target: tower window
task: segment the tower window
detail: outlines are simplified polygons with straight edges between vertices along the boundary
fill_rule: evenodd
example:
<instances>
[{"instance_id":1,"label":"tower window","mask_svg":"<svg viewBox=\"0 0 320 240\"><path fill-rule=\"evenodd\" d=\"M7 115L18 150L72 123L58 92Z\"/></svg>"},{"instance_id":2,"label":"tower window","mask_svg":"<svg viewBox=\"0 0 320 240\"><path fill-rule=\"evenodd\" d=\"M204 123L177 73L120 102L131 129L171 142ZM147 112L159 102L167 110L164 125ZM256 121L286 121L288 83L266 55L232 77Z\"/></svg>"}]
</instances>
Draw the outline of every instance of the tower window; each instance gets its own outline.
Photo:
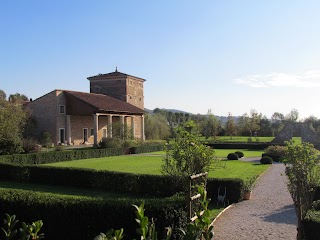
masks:
<instances>
[{"instance_id":1,"label":"tower window","mask_svg":"<svg viewBox=\"0 0 320 240\"><path fill-rule=\"evenodd\" d=\"M65 114L65 106L64 105L60 105L59 108L59 113L61 114Z\"/></svg>"}]
</instances>

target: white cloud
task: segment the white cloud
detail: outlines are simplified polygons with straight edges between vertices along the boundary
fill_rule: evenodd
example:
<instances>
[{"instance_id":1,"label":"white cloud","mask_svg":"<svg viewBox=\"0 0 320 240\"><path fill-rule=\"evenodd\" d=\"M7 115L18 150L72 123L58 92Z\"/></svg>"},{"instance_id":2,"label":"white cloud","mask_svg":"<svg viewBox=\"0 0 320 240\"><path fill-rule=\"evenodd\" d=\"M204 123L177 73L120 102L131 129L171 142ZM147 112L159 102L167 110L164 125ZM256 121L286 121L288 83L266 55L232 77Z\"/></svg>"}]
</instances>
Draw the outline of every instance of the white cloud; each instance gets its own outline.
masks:
<instances>
[{"instance_id":1,"label":"white cloud","mask_svg":"<svg viewBox=\"0 0 320 240\"><path fill-rule=\"evenodd\" d=\"M284 73L272 73L264 75L250 75L240 78L232 80L235 83L257 88L268 87L298 87L309 88L320 87L320 70L314 70L312 71L308 71L301 75L297 75Z\"/></svg>"}]
</instances>

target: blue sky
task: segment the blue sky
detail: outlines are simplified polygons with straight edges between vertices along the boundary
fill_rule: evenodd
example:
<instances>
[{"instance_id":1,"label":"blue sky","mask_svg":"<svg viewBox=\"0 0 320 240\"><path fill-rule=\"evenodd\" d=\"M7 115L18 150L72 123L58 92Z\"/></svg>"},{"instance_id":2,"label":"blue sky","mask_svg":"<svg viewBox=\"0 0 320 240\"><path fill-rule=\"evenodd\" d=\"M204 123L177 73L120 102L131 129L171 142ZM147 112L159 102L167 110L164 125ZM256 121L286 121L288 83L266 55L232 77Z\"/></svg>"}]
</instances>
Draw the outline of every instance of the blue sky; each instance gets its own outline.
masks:
<instances>
[{"instance_id":1,"label":"blue sky","mask_svg":"<svg viewBox=\"0 0 320 240\"><path fill-rule=\"evenodd\" d=\"M204 115L210 108L215 115L227 116L229 112L237 116L254 109L270 118L274 112L289 113L292 108L299 110L301 118L313 115L320 118L319 96L320 92L320 1L271 0L265 1L218 1L165 0L157 1L79 1L43 1L39 0L19 1L0 1L0 70L1 74L0 87L7 95L18 92L34 99L56 89L64 89L89 92L89 81L85 78L100 73L114 72L116 65L119 71L145 79L145 107L150 109L159 108L173 108Z\"/></svg>"}]
</instances>

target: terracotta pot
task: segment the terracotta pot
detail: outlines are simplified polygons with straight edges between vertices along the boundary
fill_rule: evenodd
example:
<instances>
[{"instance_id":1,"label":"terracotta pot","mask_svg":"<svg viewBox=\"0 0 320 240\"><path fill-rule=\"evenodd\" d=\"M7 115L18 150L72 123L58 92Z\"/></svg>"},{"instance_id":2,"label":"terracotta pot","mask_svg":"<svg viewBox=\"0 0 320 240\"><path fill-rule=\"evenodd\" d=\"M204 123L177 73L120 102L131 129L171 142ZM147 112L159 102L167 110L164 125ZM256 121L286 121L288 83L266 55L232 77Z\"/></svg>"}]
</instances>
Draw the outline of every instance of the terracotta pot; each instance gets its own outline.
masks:
<instances>
[{"instance_id":1,"label":"terracotta pot","mask_svg":"<svg viewBox=\"0 0 320 240\"><path fill-rule=\"evenodd\" d=\"M251 196L252 191L245 191L244 194L243 198L244 200L248 200L252 197Z\"/></svg>"}]
</instances>

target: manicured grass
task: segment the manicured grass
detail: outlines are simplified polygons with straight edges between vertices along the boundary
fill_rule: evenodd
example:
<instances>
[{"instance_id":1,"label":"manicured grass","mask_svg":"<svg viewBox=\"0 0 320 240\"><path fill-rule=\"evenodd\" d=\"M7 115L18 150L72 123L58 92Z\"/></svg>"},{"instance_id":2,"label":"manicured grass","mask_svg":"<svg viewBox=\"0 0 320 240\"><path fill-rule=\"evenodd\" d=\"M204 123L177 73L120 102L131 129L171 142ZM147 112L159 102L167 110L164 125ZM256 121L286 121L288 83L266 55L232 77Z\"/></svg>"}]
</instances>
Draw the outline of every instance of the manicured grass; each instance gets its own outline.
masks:
<instances>
[{"instance_id":1,"label":"manicured grass","mask_svg":"<svg viewBox=\"0 0 320 240\"><path fill-rule=\"evenodd\" d=\"M215 156L220 157L227 157L229 153L233 153L237 151L240 151L244 153L244 157L255 157L259 158L265 151L263 150L259 150L241 149L214 149L215 153Z\"/></svg>"},{"instance_id":2,"label":"manicured grass","mask_svg":"<svg viewBox=\"0 0 320 240\"><path fill-rule=\"evenodd\" d=\"M162 155L151 156L128 155L123 156L118 156L101 158L97 158L54 163L45 165L60 167L67 167L86 168L100 170L105 170L121 172L126 172L138 174L150 174L161 175L161 168L163 157ZM226 168L217 168L209 172L209 177L222 178L238 178L245 179L251 176L255 175L260 174L270 166L266 165L263 165L251 162L245 162L238 160L236 161L225 161Z\"/></svg>"},{"instance_id":3,"label":"manicured grass","mask_svg":"<svg viewBox=\"0 0 320 240\"><path fill-rule=\"evenodd\" d=\"M222 158L226 158L229 153L233 153L237 151L240 151L244 153L244 157L255 157L259 158L265 152L264 150L260 150L242 149L214 149L215 153L215 156ZM159 151L155 152L142 154L143 155L156 155L163 156L165 155L165 151Z\"/></svg>"},{"instance_id":4,"label":"manicured grass","mask_svg":"<svg viewBox=\"0 0 320 240\"><path fill-rule=\"evenodd\" d=\"M30 190L35 192L52 194L57 195L62 197L79 198L83 199L84 198L91 198L89 199L96 198L128 198L129 196L128 194L114 193L109 192L86 189L70 187L61 186L47 185L42 184L22 183L6 181L0 181L0 189L13 189Z\"/></svg>"}]
</instances>

